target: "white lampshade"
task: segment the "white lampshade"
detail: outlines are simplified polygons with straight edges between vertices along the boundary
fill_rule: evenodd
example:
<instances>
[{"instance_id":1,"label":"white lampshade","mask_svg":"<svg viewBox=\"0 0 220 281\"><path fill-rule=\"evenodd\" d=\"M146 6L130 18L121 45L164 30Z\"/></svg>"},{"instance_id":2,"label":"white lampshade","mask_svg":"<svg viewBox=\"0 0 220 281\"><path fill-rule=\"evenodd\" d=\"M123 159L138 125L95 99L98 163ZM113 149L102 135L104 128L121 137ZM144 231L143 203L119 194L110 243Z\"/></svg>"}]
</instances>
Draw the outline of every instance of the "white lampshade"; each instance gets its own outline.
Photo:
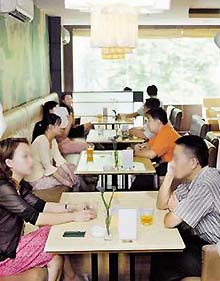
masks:
<instances>
[{"instance_id":1,"label":"white lampshade","mask_svg":"<svg viewBox=\"0 0 220 281\"><path fill-rule=\"evenodd\" d=\"M2 137L3 133L4 133L6 128L6 124L3 113L3 108L1 102L0 104L0 139Z\"/></svg>"},{"instance_id":2,"label":"white lampshade","mask_svg":"<svg viewBox=\"0 0 220 281\"><path fill-rule=\"evenodd\" d=\"M92 10L91 15L91 43L92 47L110 47L135 48L137 44L138 34L138 15L134 8L119 5L101 8L97 8Z\"/></svg>"},{"instance_id":3,"label":"white lampshade","mask_svg":"<svg viewBox=\"0 0 220 281\"><path fill-rule=\"evenodd\" d=\"M138 15L142 13L161 13L170 9L171 0L82 0L78 1L74 0L65 0L65 8L70 9L77 9L83 12L91 12L91 46L99 48L120 48L131 49L136 48L138 39ZM121 59L125 58L126 51L121 53L102 54L102 58L107 59Z\"/></svg>"},{"instance_id":4,"label":"white lampshade","mask_svg":"<svg viewBox=\"0 0 220 281\"><path fill-rule=\"evenodd\" d=\"M76 9L87 12L91 10L91 8L93 8L99 6L111 6L120 4L121 5L126 5L131 7L140 9L144 8L149 9L149 11L157 10L161 10L162 13L165 10L170 10L171 0L65 0L65 8L68 9Z\"/></svg>"}]
</instances>

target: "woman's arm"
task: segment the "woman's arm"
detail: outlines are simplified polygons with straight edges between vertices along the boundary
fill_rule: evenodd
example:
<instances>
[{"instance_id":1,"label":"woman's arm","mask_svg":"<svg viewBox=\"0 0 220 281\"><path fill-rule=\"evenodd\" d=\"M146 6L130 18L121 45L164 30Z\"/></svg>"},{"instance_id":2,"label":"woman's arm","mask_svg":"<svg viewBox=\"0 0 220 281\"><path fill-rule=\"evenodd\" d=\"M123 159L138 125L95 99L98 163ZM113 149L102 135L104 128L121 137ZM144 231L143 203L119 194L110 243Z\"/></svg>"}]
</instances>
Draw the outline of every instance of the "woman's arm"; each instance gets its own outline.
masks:
<instances>
[{"instance_id":1,"label":"woman's arm","mask_svg":"<svg viewBox=\"0 0 220 281\"><path fill-rule=\"evenodd\" d=\"M35 224L35 225L39 226L48 225L56 225L70 222L77 221L88 221L93 219L96 217L96 213L92 210L82 210L84 211L80 211L72 213L40 213Z\"/></svg>"},{"instance_id":2,"label":"woman's arm","mask_svg":"<svg viewBox=\"0 0 220 281\"><path fill-rule=\"evenodd\" d=\"M60 175L58 171L56 171L52 176L58 180L61 184L69 187L72 187L73 183L68 180L64 178Z\"/></svg>"},{"instance_id":3,"label":"woman's arm","mask_svg":"<svg viewBox=\"0 0 220 281\"><path fill-rule=\"evenodd\" d=\"M64 163L61 167L66 173L70 178L72 182L72 185L76 185L78 181L78 177L74 174L74 170L72 171L70 167L70 164L66 163Z\"/></svg>"},{"instance_id":4,"label":"woman's arm","mask_svg":"<svg viewBox=\"0 0 220 281\"><path fill-rule=\"evenodd\" d=\"M93 208L89 207L89 204L85 203L72 204L66 203L63 204L61 203L47 202L43 210L44 213L66 213L78 211L91 209Z\"/></svg>"}]
</instances>

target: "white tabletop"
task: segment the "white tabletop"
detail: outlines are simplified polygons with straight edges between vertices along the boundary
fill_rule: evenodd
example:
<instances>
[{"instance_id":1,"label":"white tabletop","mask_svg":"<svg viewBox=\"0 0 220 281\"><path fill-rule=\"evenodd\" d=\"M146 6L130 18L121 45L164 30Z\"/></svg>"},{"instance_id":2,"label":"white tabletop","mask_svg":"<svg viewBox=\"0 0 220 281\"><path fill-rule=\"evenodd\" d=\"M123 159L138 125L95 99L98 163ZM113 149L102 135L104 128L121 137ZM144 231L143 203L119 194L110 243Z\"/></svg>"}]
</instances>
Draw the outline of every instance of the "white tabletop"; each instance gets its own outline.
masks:
<instances>
[{"instance_id":1,"label":"white tabletop","mask_svg":"<svg viewBox=\"0 0 220 281\"><path fill-rule=\"evenodd\" d=\"M87 156L86 151L82 151L80 155L80 158L77 164L75 172L76 175L82 175L97 174L101 175L126 174L130 175L133 174L140 174L144 175L151 174L155 174L156 172L150 160L143 157L134 157L133 168L131 169L123 169L121 159L121 151L118 151L119 159L119 167L116 169L113 168L114 162L114 151L94 151L94 160L91 162L87 162Z\"/></svg>"},{"instance_id":2,"label":"white tabletop","mask_svg":"<svg viewBox=\"0 0 220 281\"><path fill-rule=\"evenodd\" d=\"M112 143L112 139L116 136L116 130L98 129L94 130L90 130L86 140L89 143ZM119 143L125 143L129 144L142 143L144 142L144 140L136 137L130 137L126 139L122 139L122 137L120 137L116 140L118 144Z\"/></svg>"},{"instance_id":3,"label":"white tabletop","mask_svg":"<svg viewBox=\"0 0 220 281\"><path fill-rule=\"evenodd\" d=\"M89 222L75 222L54 226L51 229L45 248L45 252L65 254L76 253L120 252L171 252L182 251L185 247L184 243L177 229L168 229L164 227L164 216L166 212L155 209L154 220L153 224L150 226L142 226L138 219L138 239L130 243L127 243L119 240L118 236L117 215L113 215L111 229L112 237L112 241L105 241L104 238L95 238L90 234L91 227L95 225L104 226L105 211L101 200L101 196L99 192L95 192L93 193L63 193L61 200L61 202L78 203L83 202L96 203L98 207L98 214L97 219ZM117 192L113 200L112 207L115 208L155 208L156 202L157 192L152 191L148 192ZM63 235L64 231L86 231L86 234L84 238L64 238Z\"/></svg>"}]
</instances>

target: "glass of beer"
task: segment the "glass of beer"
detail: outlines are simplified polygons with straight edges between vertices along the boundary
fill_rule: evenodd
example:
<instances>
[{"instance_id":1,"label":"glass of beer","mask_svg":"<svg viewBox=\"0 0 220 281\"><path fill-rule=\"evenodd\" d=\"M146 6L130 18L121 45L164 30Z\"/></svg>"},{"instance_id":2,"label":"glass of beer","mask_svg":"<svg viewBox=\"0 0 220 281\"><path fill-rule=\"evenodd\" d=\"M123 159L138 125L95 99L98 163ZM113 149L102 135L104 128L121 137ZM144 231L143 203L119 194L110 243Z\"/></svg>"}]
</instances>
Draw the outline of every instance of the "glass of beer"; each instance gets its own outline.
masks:
<instances>
[{"instance_id":1,"label":"glass of beer","mask_svg":"<svg viewBox=\"0 0 220 281\"><path fill-rule=\"evenodd\" d=\"M103 119L103 115L102 114L98 114L97 117L98 124L99 123L101 123Z\"/></svg>"},{"instance_id":2,"label":"glass of beer","mask_svg":"<svg viewBox=\"0 0 220 281\"><path fill-rule=\"evenodd\" d=\"M140 220L142 225L146 226L151 225L153 224L154 210L155 209L146 209L144 208L140 210Z\"/></svg>"},{"instance_id":3,"label":"glass of beer","mask_svg":"<svg viewBox=\"0 0 220 281\"><path fill-rule=\"evenodd\" d=\"M87 151L87 162L92 162L94 159L94 146L88 146Z\"/></svg>"}]
</instances>

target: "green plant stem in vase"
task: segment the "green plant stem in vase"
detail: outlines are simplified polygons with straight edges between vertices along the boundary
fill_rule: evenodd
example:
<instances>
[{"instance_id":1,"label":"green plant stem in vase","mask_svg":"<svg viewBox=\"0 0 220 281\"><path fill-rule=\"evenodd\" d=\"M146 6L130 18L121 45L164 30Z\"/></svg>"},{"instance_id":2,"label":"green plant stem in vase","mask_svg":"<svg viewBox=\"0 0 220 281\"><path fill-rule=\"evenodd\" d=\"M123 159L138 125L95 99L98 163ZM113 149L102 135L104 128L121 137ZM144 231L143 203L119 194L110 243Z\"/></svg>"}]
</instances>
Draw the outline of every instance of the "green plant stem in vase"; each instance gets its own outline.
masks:
<instances>
[{"instance_id":1,"label":"green plant stem in vase","mask_svg":"<svg viewBox=\"0 0 220 281\"><path fill-rule=\"evenodd\" d=\"M117 150L115 150L114 153L115 167L117 170L119 163L119 154Z\"/></svg>"},{"instance_id":2,"label":"green plant stem in vase","mask_svg":"<svg viewBox=\"0 0 220 281\"><path fill-rule=\"evenodd\" d=\"M101 196L103 203L105 207L106 212L105 221L106 233L105 240L111 240L111 235L110 231L111 223L111 217L110 210L112 202L116 188L114 187L113 186L113 190L111 194L109 202L108 203L105 197L105 190L103 189L99 190L101 191Z\"/></svg>"}]
</instances>

